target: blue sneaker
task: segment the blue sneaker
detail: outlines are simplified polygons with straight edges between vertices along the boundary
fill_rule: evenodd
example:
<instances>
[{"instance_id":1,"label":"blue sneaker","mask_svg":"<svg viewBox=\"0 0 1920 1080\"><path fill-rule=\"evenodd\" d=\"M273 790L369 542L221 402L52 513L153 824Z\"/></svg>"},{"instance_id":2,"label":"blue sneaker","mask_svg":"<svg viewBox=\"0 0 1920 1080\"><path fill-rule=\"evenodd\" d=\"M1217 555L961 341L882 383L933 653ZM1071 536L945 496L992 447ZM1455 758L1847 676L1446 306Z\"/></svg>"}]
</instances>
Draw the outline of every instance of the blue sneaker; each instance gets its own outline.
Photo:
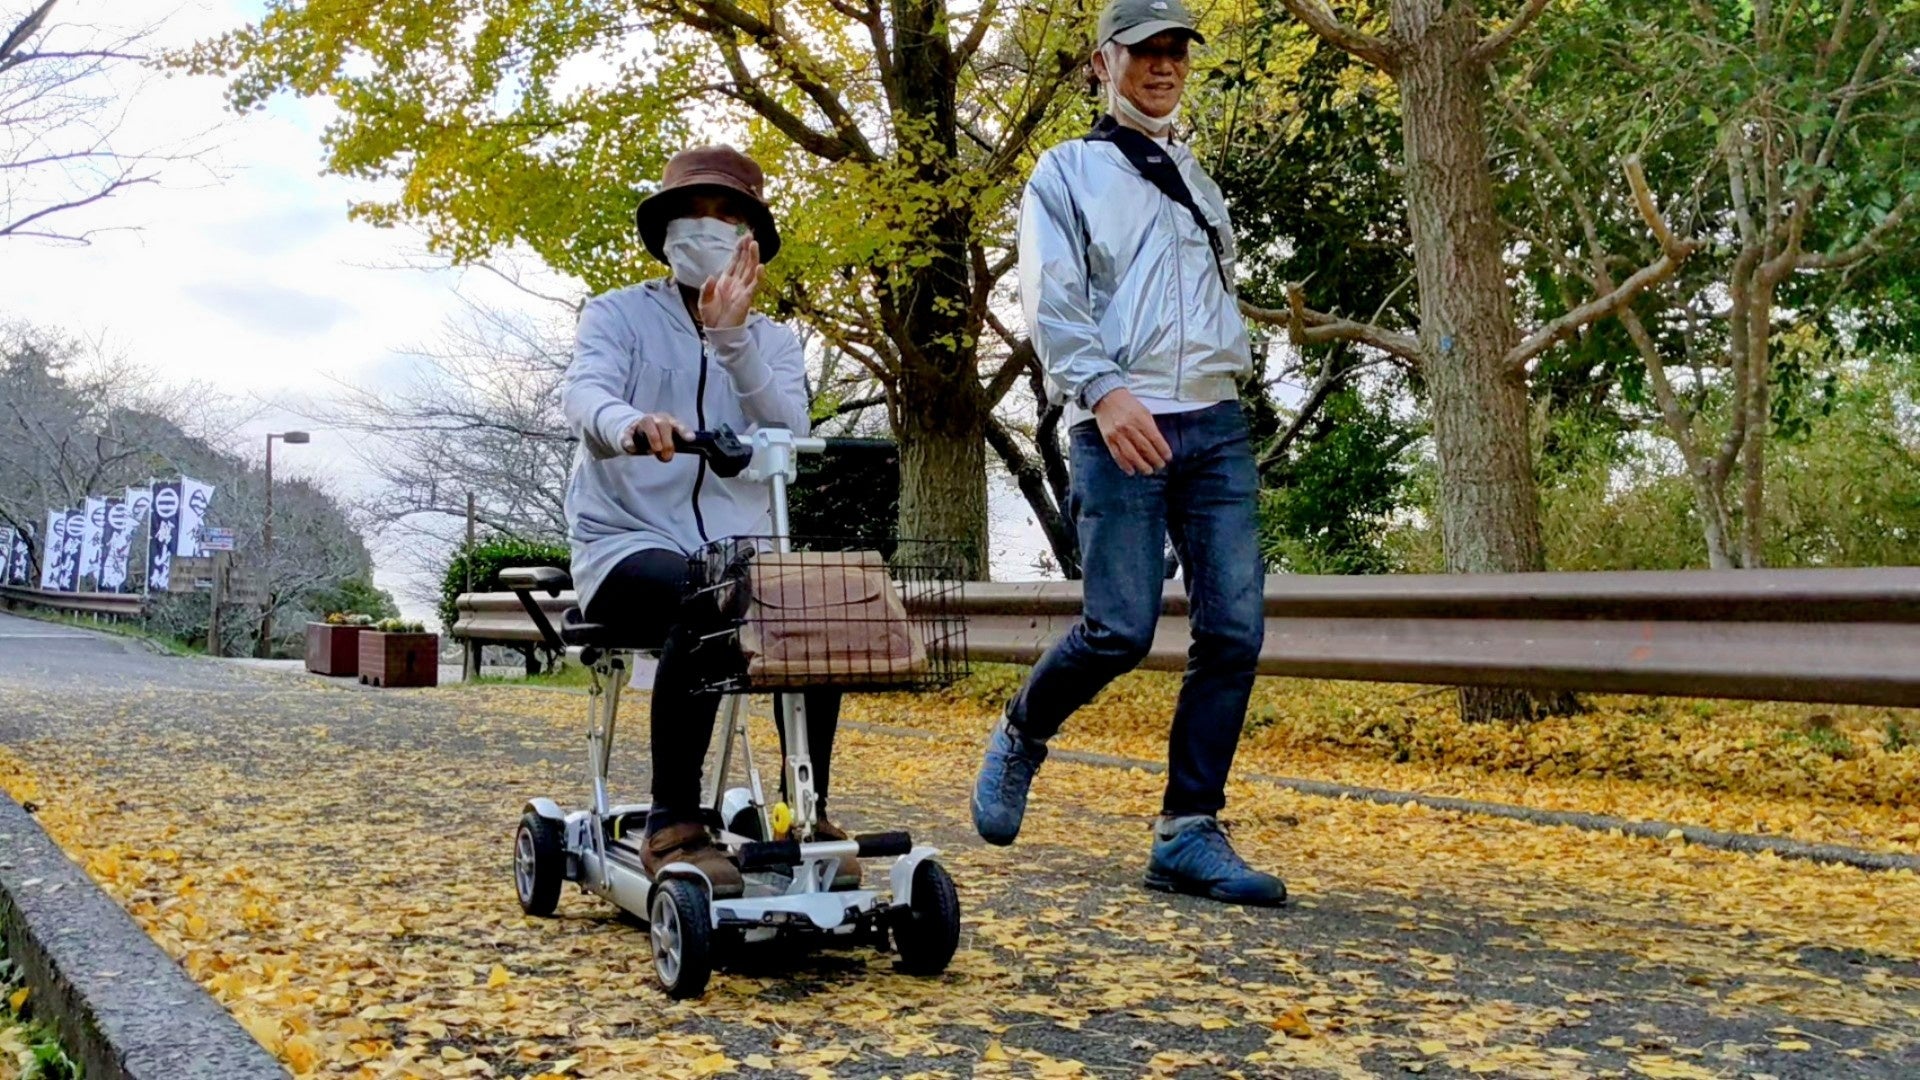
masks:
<instances>
[{"instance_id":1,"label":"blue sneaker","mask_svg":"<svg viewBox=\"0 0 1920 1080\"><path fill-rule=\"evenodd\" d=\"M981 838L994 845L1007 846L1014 842L1022 824L1028 793L1035 773L1048 754L1046 743L1016 735L1004 715L990 733L971 802L975 827Z\"/></svg>"},{"instance_id":2,"label":"blue sneaker","mask_svg":"<svg viewBox=\"0 0 1920 1080\"><path fill-rule=\"evenodd\" d=\"M1254 906L1278 906L1285 903L1288 891L1279 877L1253 870L1234 850L1222 825L1211 815L1187 818L1170 837L1156 833L1144 885L1151 889L1200 896L1222 902Z\"/></svg>"}]
</instances>

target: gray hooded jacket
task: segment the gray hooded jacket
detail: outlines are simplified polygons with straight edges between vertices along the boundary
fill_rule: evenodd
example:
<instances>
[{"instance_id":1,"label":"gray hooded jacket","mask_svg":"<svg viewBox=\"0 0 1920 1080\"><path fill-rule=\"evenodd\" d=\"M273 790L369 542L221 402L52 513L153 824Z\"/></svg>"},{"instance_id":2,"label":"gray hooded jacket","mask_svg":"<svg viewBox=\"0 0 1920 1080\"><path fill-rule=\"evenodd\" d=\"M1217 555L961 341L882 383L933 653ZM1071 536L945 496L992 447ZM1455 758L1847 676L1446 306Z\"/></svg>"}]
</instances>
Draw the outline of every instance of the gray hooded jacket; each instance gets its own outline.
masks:
<instances>
[{"instance_id":1,"label":"gray hooded jacket","mask_svg":"<svg viewBox=\"0 0 1920 1080\"><path fill-rule=\"evenodd\" d=\"M570 428L580 439L565 501L572 555L572 575L583 609L613 566L640 549L668 549L691 553L708 540L770 532L770 492L765 484L713 476L699 459L682 453L669 462L624 453L620 445L626 430L646 413L667 413L696 430L726 424L742 435L758 427L785 427L803 435L810 429L803 350L792 330L755 313L743 327L698 331L671 279L663 279L603 294L586 303L579 320L574 356L562 384L562 406Z\"/></svg>"}]
</instances>

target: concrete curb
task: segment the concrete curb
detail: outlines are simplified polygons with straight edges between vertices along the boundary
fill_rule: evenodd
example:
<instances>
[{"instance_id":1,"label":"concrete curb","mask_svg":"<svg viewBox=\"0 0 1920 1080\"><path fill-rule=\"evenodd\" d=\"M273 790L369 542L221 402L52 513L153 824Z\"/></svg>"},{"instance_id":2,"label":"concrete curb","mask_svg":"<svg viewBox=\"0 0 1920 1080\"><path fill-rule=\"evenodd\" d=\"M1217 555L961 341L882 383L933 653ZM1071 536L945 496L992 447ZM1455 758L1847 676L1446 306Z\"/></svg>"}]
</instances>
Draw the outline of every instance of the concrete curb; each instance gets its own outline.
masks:
<instances>
[{"instance_id":1,"label":"concrete curb","mask_svg":"<svg viewBox=\"0 0 1920 1080\"><path fill-rule=\"evenodd\" d=\"M70 1055L83 1065L87 1080L286 1080L287 1071L167 955L13 800L0 794L0 934L31 990L29 1005L36 1016L53 1023Z\"/></svg>"}]
</instances>

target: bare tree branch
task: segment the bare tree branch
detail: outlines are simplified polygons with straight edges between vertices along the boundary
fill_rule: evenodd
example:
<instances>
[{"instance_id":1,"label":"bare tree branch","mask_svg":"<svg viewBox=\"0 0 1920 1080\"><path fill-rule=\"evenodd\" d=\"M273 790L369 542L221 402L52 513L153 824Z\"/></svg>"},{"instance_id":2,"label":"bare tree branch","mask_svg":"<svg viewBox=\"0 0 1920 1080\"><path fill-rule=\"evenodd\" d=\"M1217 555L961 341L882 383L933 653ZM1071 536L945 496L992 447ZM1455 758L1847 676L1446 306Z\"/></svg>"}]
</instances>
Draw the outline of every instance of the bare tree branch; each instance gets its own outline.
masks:
<instances>
[{"instance_id":1,"label":"bare tree branch","mask_svg":"<svg viewBox=\"0 0 1920 1080\"><path fill-rule=\"evenodd\" d=\"M1485 38L1471 50L1470 59L1477 63L1490 63L1499 59L1514 43L1541 15L1551 0L1529 0L1526 6L1498 31Z\"/></svg>"},{"instance_id":2,"label":"bare tree branch","mask_svg":"<svg viewBox=\"0 0 1920 1080\"><path fill-rule=\"evenodd\" d=\"M117 77L143 59L135 46L158 29L152 25L119 31L59 22L54 16L57 0L45 0L18 21L0 42L0 170L8 179L0 188L0 238L34 238L82 244L113 227L67 228L56 224L133 187L157 182L161 165L191 159L196 152L186 141L171 149L153 146L136 149L127 145L130 104L139 88Z\"/></svg>"},{"instance_id":3,"label":"bare tree branch","mask_svg":"<svg viewBox=\"0 0 1920 1080\"><path fill-rule=\"evenodd\" d=\"M57 0L46 0L42 5L25 15L0 45L0 71L4 71L22 61L15 56L25 48L27 42L43 28Z\"/></svg>"},{"instance_id":4,"label":"bare tree branch","mask_svg":"<svg viewBox=\"0 0 1920 1080\"><path fill-rule=\"evenodd\" d=\"M1388 330L1373 324L1350 320L1313 310L1306 306L1303 287L1297 283L1287 285L1289 304L1288 310L1265 309L1241 300L1239 307L1244 317L1265 324L1287 327L1293 344L1300 347L1343 341L1357 342L1417 365L1423 356L1419 341L1412 336Z\"/></svg>"},{"instance_id":5,"label":"bare tree branch","mask_svg":"<svg viewBox=\"0 0 1920 1080\"><path fill-rule=\"evenodd\" d=\"M1070 577L1078 577L1077 553L1078 545L1065 514L1049 492L1044 471L1020 447L1006 427L997 419L989 416L986 425L986 441L1016 482L1047 536L1055 557Z\"/></svg>"},{"instance_id":6,"label":"bare tree branch","mask_svg":"<svg viewBox=\"0 0 1920 1080\"><path fill-rule=\"evenodd\" d=\"M990 381L985 392L986 407L991 408L1010 392L1023 372L1029 367L1038 363L1036 350L1030 338L1021 340Z\"/></svg>"},{"instance_id":7,"label":"bare tree branch","mask_svg":"<svg viewBox=\"0 0 1920 1080\"><path fill-rule=\"evenodd\" d=\"M1399 47L1388 40L1358 30L1345 24L1319 0L1281 0L1287 11L1313 31L1324 41L1391 74L1398 70L1400 59Z\"/></svg>"},{"instance_id":8,"label":"bare tree branch","mask_svg":"<svg viewBox=\"0 0 1920 1080\"><path fill-rule=\"evenodd\" d=\"M1802 253L1796 261L1796 268L1802 270L1828 270L1845 269L1874 256L1882 251L1890 235L1902 225L1914 202L1912 192L1905 192L1887 215L1856 243L1833 253Z\"/></svg>"},{"instance_id":9,"label":"bare tree branch","mask_svg":"<svg viewBox=\"0 0 1920 1080\"><path fill-rule=\"evenodd\" d=\"M1630 158L1624 165L1628 180L1643 219L1661 243L1663 253L1659 260L1636 273L1610 292L1572 310L1543 326L1527 337L1506 356L1505 361L1511 369L1522 369L1553 346L1577 333L1587 325L1617 313L1644 292L1670 278L1697 248L1697 244L1676 238L1660 213L1646 181L1642 167L1637 158Z\"/></svg>"},{"instance_id":10,"label":"bare tree branch","mask_svg":"<svg viewBox=\"0 0 1920 1080\"><path fill-rule=\"evenodd\" d=\"M730 34L715 34L715 40L733 82L725 92L752 109L804 150L830 162L838 162L856 155L856 148L837 135L826 134L813 128L763 90L747 66L737 45Z\"/></svg>"},{"instance_id":11,"label":"bare tree branch","mask_svg":"<svg viewBox=\"0 0 1920 1080\"><path fill-rule=\"evenodd\" d=\"M965 37L956 49L954 56L954 66L956 70L963 68L979 50L999 10L999 0L983 0Z\"/></svg>"},{"instance_id":12,"label":"bare tree branch","mask_svg":"<svg viewBox=\"0 0 1920 1080\"><path fill-rule=\"evenodd\" d=\"M86 196L60 202L41 208L14 221L0 221L0 237L29 237L83 244L88 243L93 235L106 230L96 229L73 233L55 231L43 228L28 228L33 224L54 216L101 202L129 187L157 182L157 176L147 175L108 180L105 186Z\"/></svg>"},{"instance_id":13,"label":"bare tree branch","mask_svg":"<svg viewBox=\"0 0 1920 1080\"><path fill-rule=\"evenodd\" d=\"M1285 459L1291 448L1335 391L1347 383L1354 375L1369 366L1365 364L1340 364L1329 361L1322 370L1287 426L1266 449L1257 466L1263 474Z\"/></svg>"}]
</instances>

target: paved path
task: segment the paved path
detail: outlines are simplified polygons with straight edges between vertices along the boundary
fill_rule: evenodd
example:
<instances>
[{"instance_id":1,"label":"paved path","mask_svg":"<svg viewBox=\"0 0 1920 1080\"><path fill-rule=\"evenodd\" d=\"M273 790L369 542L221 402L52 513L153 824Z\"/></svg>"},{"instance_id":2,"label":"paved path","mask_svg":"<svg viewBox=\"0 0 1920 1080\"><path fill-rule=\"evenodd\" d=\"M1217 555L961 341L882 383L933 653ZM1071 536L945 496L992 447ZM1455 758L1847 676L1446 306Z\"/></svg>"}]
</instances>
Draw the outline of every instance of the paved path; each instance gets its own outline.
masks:
<instances>
[{"instance_id":1,"label":"paved path","mask_svg":"<svg viewBox=\"0 0 1920 1080\"><path fill-rule=\"evenodd\" d=\"M843 732L835 815L854 828L906 827L947 850L969 916L961 955L943 980L910 980L870 954L759 955L692 1005L668 1005L652 990L644 936L594 900L569 892L555 921L525 920L511 898L509 837L524 799L540 793L580 802L579 696L508 687L372 693L220 662L163 657L127 640L0 615L0 740L38 777L43 814L155 935L270 1045L324 1075L711 1075L731 1069L777 1076L1535 1076L1916 1077L1920 1062L1920 882L1479 820L1315 800L1243 786L1233 792L1244 850L1287 873L1300 901L1282 912L1249 912L1144 892L1137 884L1155 778L1095 766L1048 766L1024 842L1003 852L971 838L964 807L977 730L931 739ZM645 753L629 738L615 768L616 790L643 797Z\"/></svg>"}]
</instances>

